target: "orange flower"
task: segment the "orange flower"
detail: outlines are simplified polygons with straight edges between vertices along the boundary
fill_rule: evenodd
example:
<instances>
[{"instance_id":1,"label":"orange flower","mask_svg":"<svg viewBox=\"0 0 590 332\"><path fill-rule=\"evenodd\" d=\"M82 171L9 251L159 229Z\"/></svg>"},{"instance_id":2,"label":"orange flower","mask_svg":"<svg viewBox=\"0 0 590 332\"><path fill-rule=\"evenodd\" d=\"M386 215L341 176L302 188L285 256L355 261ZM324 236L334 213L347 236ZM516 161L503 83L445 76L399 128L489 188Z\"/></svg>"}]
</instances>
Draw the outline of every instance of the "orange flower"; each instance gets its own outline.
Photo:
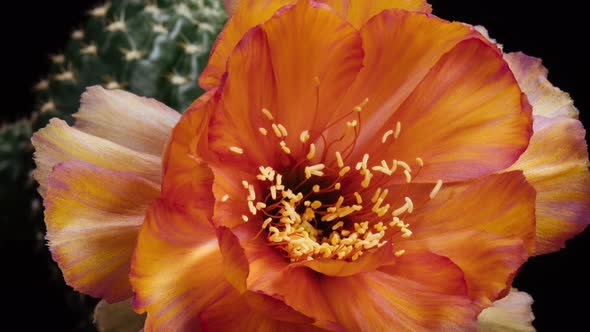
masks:
<instances>
[{"instance_id":1,"label":"orange flower","mask_svg":"<svg viewBox=\"0 0 590 332\"><path fill-rule=\"evenodd\" d=\"M430 6L424 1L407 0L359 1L289 1L242 0L218 40L200 83L209 90L188 109L170 134L179 116L160 104L122 92L92 88L83 98L83 106L74 129L57 120L35 135L37 175L45 200L49 245L70 286L112 303L133 297L134 310L147 313L145 331L220 330L467 330L475 328L478 314L497 301L481 315L482 324L530 325L530 314L510 315L503 308L530 307L530 299L518 292L507 296L515 273L529 255L557 250L588 223L588 169L584 133L568 97L547 83L541 63L522 55L505 55L493 42L468 25L444 21L429 14ZM132 324L142 325L122 303L112 306L102 303L95 313L101 327L108 328L113 309Z\"/></svg>"},{"instance_id":2,"label":"orange flower","mask_svg":"<svg viewBox=\"0 0 590 332\"><path fill-rule=\"evenodd\" d=\"M508 292L513 276L533 250L535 238L535 192L520 170L495 174L512 165L528 146L532 131L531 108L497 47L471 27L406 10L362 7L366 15L305 0L281 8L286 3L251 1L241 3L217 43L201 82L210 91L192 105L174 130L165 159L162 195L150 208L138 240L131 271L135 310L147 313L146 330L189 330L201 327L219 330L250 330L255 326L270 330L300 329L392 330L463 329L474 327L478 313Z\"/></svg>"}]
</instances>

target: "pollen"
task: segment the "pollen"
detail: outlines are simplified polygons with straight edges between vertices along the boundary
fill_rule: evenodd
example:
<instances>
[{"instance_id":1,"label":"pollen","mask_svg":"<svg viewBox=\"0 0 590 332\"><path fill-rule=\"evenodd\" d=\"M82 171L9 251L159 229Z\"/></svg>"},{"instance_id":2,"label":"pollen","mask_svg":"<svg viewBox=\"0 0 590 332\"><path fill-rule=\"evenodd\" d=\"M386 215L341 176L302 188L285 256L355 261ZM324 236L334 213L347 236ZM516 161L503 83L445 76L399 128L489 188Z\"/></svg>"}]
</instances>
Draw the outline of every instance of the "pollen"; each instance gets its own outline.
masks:
<instances>
[{"instance_id":1,"label":"pollen","mask_svg":"<svg viewBox=\"0 0 590 332\"><path fill-rule=\"evenodd\" d=\"M269 120L272 121L274 120L274 116L272 114L268 109L264 108L263 107L261 111L265 117Z\"/></svg>"},{"instance_id":2,"label":"pollen","mask_svg":"<svg viewBox=\"0 0 590 332\"><path fill-rule=\"evenodd\" d=\"M306 157L309 160L313 159L315 155L316 149L316 148L314 143L311 143L309 147L309 151Z\"/></svg>"},{"instance_id":3,"label":"pollen","mask_svg":"<svg viewBox=\"0 0 590 332\"><path fill-rule=\"evenodd\" d=\"M228 149L232 152L240 155L244 153L243 149L235 146L232 146Z\"/></svg>"},{"instance_id":4,"label":"pollen","mask_svg":"<svg viewBox=\"0 0 590 332\"><path fill-rule=\"evenodd\" d=\"M302 143L306 143L309 139L310 138L309 131L307 130L305 130L301 132L300 136L300 140Z\"/></svg>"},{"instance_id":5,"label":"pollen","mask_svg":"<svg viewBox=\"0 0 590 332\"><path fill-rule=\"evenodd\" d=\"M304 153L279 158L280 170L263 164L255 168L255 182L241 181L245 191L242 199L248 212L242 216L243 222L257 222L268 242L291 262L302 262L321 258L347 261L351 262L389 243L411 237L413 233L403 219L418 208L407 194L407 185L417 177L425 162L419 157L415 157L417 171L413 171L411 166L406 161L394 159L376 159L365 153L361 156L355 148L361 127L359 114L369 101L366 97L348 116L356 112L357 120L342 118L338 120L346 123L342 136L332 143L322 132L317 135L323 140L321 146L310 142L310 130L303 130L298 134ZM291 155L286 138L288 134L286 127L277 121L270 111L263 107L262 114L270 123L257 129L263 136L273 133L279 143L273 147ZM381 136L381 143L399 137L402 124L398 121L394 128L388 130ZM430 193L433 199L443 183L439 180ZM244 154L243 149L235 146L229 149L236 154ZM404 254L405 250L392 251L397 258ZM345 135L354 135L354 140L343 141ZM230 199L227 194L221 198L222 203ZM407 182L399 183L399 176ZM239 201L232 195L232 203ZM339 145L340 140L350 145ZM319 87L319 79L315 78L316 83ZM395 182L391 182L395 173Z\"/></svg>"},{"instance_id":6,"label":"pollen","mask_svg":"<svg viewBox=\"0 0 590 332\"><path fill-rule=\"evenodd\" d=\"M436 184L434 188L432 190L429 195L430 199L434 199L438 193L441 188L443 184L443 181L440 179L439 179Z\"/></svg>"},{"instance_id":7,"label":"pollen","mask_svg":"<svg viewBox=\"0 0 590 332\"><path fill-rule=\"evenodd\" d=\"M394 131L393 130L389 130L383 134L381 142L384 144L387 141L388 137L394 134Z\"/></svg>"}]
</instances>

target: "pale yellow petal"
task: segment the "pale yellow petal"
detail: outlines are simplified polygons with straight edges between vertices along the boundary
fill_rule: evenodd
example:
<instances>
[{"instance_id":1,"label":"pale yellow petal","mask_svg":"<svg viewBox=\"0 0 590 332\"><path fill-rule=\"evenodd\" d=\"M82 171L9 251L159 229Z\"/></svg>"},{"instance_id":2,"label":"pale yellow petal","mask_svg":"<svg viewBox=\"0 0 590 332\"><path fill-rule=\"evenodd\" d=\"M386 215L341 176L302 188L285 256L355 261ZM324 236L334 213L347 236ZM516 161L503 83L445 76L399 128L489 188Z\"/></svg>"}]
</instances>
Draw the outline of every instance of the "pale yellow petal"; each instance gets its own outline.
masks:
<instances>
[{"instance_id":1,"label":"pale yellow petal","mask_svg":"<svg viewBox=\"0 0 590 332\"><path fill-rule=\"evenodd\" d=\"M532 332L536 331L532 324L534 317L531 307L533 300L529 294L512 289L510 293L502 299L494 302L492 306L482 311L478 317L478 332Z\"/></svg>"},{"instance_id":2,"label":"pale yellow petal","mask_svg":"<svg viewBox=\"0 0 590 332\"><path fill-rule=\"evenodd\" d=\"M73 116L77 119L74 127L89 134L106 139L123 146L144 153L152 154L157 156L161 155L172 129L180 118L180 114L167 106L153 99L145 98L120 90L107 90L99 86L89 87L82 97L80 111Z\"/></svg>"}]
</instances>

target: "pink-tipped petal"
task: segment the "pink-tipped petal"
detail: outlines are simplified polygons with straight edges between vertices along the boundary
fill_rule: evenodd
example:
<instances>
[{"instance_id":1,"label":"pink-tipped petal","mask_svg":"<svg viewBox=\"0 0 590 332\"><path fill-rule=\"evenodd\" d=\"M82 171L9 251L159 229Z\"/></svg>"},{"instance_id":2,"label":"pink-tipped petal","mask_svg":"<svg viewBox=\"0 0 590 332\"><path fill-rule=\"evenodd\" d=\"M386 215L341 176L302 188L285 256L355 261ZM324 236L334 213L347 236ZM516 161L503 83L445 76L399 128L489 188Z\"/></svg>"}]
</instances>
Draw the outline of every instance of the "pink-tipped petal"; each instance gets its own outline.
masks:
<instances>
[{"instance_id":1,"label":"pink-tipped petal","mask_svg":"<svg viewBox=\"0 0 590 332\"><path fill-rule=\"evenodd\" d=\"M39 183L39 191L43 196L47 189L47 179L53 167L61 162L75 160L81 161L110 170L132 173L158 184L161 177L161 163L160 156L139 152L122 146L103 138L91 135L67 125L64 121L57 119L52 119L47 127L42 129L33 135L32 141L35 148L35 160L37 167L33 174L35 178Z\"/></svg>"},{"instance_id":2,"label":"pink-tipped petal","mask_svg":"<svg viewBox=\"0 0 590 332\"><path fill-rule=\"evenodd\" d=\"M49 179L49 187L45 199L45 217L47 228L47 238L53 258L58 262L67 283L81 292L113 302L119 301L129 298L132 294L128 278L130 260L146 209L159 193L159 187L133 174L108 170L85 163L72 161L57 165Z\"/></svg>"},{"instance_id":3,"label":"pink-tipped petal","mask_svg":"<svg viewBox=\"0 0 590 332\"><path fill-rule=\"evenodd\" d=\"M548 71L543 65L541 59L528 56L520 52L509 53L504 56L515 76L522 90L527 96L530 103L533 107L533 114L548 117L566 116L565 117L577 118L579 112L574 105L573 101L567 93L552 85L547 79Z\"/></svg>"},{"instance_id":4,"label":"pink-tipped petal","mask_svg":"<svg viewBox=\"0 0 590 332\"><path fill-rule=\"evenodd\" d=\"M125 147L144 153L161 156L171 131L180 118L180 114L163 104L153 99L138 96L122 90L107 90L99 86L94 86L88 88L82 96L80 111L74 115L76 119L75 128L92 135L106 139Z\"/></svg>"},{"instance_id":5,"label":"pink-tipped petal","mask_svg":"<svg viewBox=\"0 0 590 332\"><path fill-rule=\"evenodd\" d=\"M543 254L559 250L565 246L565 241L582 231L590 222L590 174L588 170L588 156L585 138L585 131L581 123L577 120L565 117L547 118L535 117L536 128L528 149L510 169L520 169L537 192L536 214L537 230L537 237L535 245L535 254Z\"/></svg>"}]
</instances>

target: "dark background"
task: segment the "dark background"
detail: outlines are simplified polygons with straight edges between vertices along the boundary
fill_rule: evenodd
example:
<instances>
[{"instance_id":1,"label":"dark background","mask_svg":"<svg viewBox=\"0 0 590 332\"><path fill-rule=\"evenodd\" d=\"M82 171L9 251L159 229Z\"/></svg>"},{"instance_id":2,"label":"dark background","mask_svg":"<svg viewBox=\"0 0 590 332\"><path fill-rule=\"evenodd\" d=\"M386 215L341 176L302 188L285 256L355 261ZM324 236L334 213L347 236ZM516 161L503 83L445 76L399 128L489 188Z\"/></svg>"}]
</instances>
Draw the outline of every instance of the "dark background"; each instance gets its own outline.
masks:
<instances>
[{"instance_id":1,"label":"dark background","mask_svg":"<svg viewBox=\"0 0 590 332\"><path fill-rule=\"evenodd\" d=\"M490 1L470 1L431 0L435 14L446 19L484 25L492 36L505 46L505 51L522 51L530 55L542 58L550 73L550 80L557 86L571 94L586 128L590 125L587 113L590 109L587 79L588 68L587 53L581 49L586 43L588 31L586 13L575 5L574 1L552 2L546 5L536 0ZM11 4L10 10L3 10L2 27L1 67L2 95L1 122L10 121L28 114L34 107L31 87L47 72L49 64L48 54L57 53L66 43L72 30L84 23L86 11L102 1L56 0L52 1L21 1ZM515 287L532 294L534 298L535 325L539 331L573 331L588 330L588 305L580 304L590 297L590 273L586 268L590 252L590 232L586 231L569 242L566 249L553 254L532 258L525 265L515 281ZM74 315L58 305L63 302L62 293L47 281L47 269L43 261L47 256L38 254L31 243L17 239L1 245L0 290L3 304L1 330L27 331L40 328L47 331L63 330L76 325ZM16 324L21 328L7 328Z\"/></svg>"}]
</instances>

